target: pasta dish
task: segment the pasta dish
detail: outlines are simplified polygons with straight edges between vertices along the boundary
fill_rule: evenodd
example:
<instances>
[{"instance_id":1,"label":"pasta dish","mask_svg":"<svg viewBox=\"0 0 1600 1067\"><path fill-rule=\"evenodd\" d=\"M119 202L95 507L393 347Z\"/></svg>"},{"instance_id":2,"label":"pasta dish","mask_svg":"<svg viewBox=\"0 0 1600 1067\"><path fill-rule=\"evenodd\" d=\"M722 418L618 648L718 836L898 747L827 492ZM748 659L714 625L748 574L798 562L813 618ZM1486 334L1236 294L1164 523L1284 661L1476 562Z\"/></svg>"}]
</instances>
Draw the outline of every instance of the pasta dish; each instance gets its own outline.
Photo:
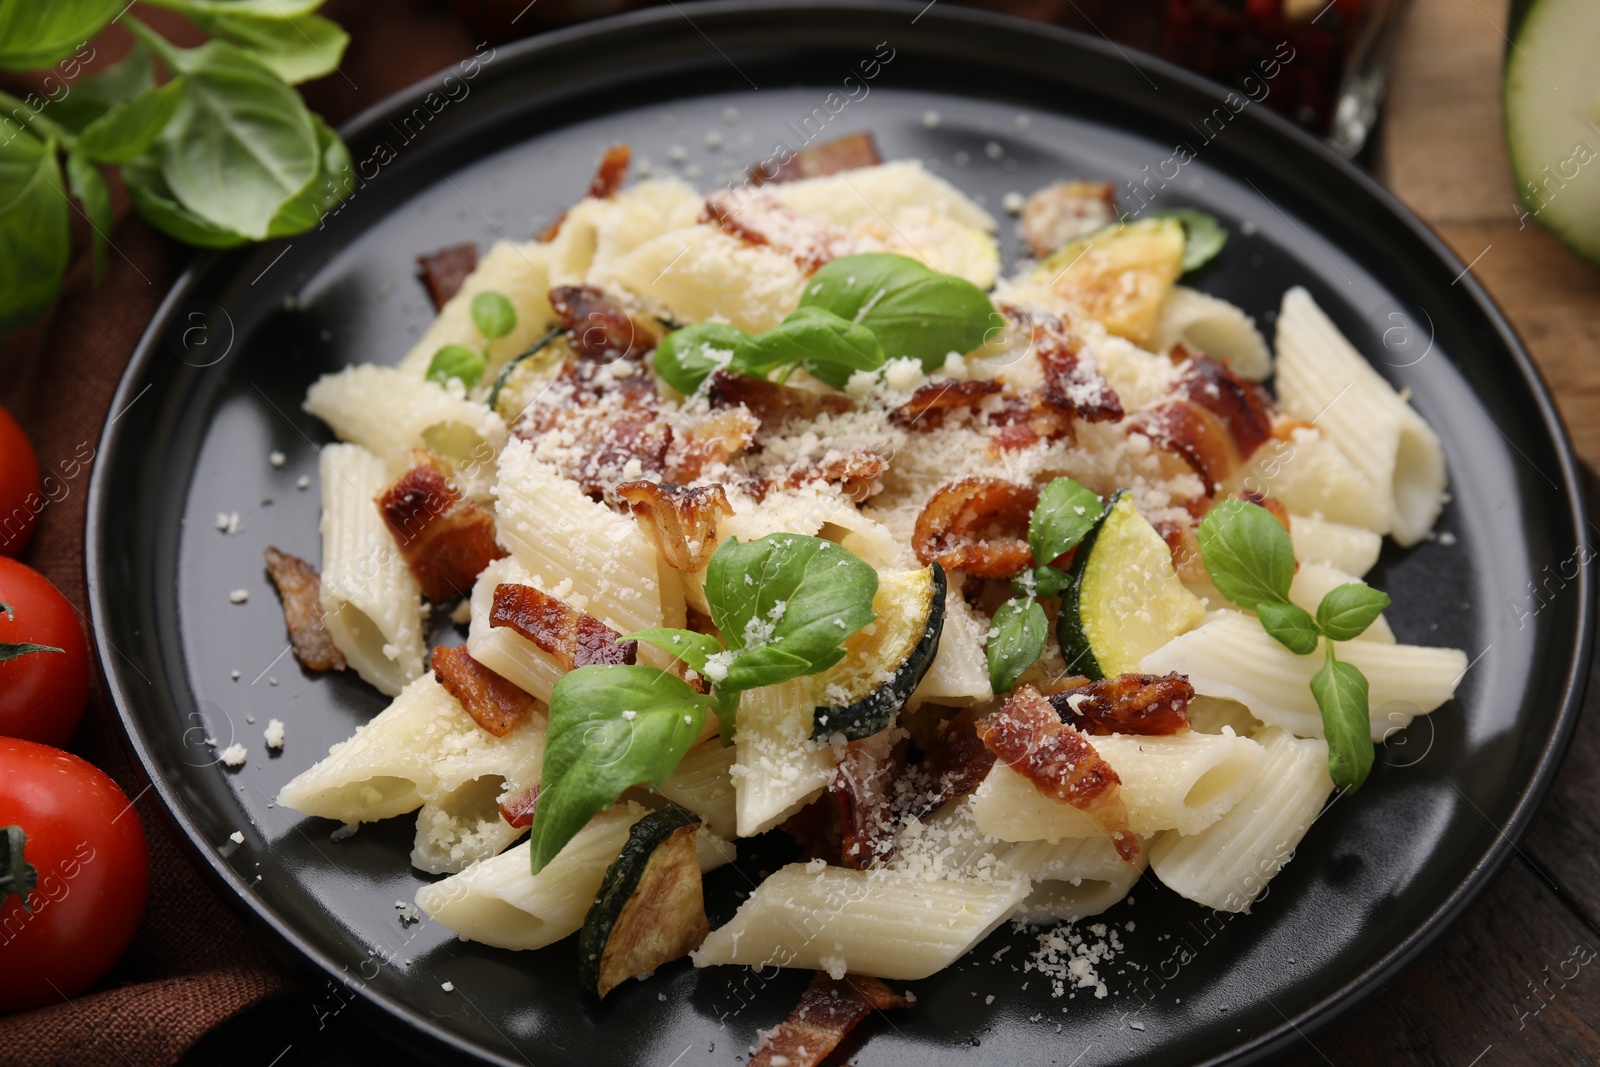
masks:
<instances>
[{"instance_id":1,"label":"pasta dish","mask_svg":"<svg viewBox=\"0 0 1600 1067\"><path fill-rule=\"evenodd\" d=\"M1302 287L1287 289L1269 342L1240 308L1202 291L1204 263L1226 253L1226 230L1195 210L1119 212L1110 183L1059 181L1012 205L1028 257L1002 265L995 217L916 161L881 161L870 134L852 134L754 170L748 184L704 193L667 177L628 181L628 146L607 149L586 195L535 240L445 249L418 259L439 315L397 366L362 362L318 380L304 403L340 440L321 452L321 565L267 551L297 656L309 670L352 669L393 703L282 789L280 805L347 824L414 816L413 866L433 876L415 906L463 939L529 951L578 935L579 981L598 998L663 966L781 966L817 972L798 1008L755 1051L755 1064L816 1064L869 1012L909 1004L895 987L953 965L1003 923L1076 923L1118 904L1141 879L1218 911L1247 912L1336 793L1362 787L1382 739L1449 701L1468 663L1462 651L1400 643L1386 616L1390 598L1363 582L1386 536L1405 547L1429 538L1446 496L1440 440ZM793 858L750 889L728 921L710 930L702 873L735 860L740 840L772 834L788 840Z\"/></svg>"}]
</instances>

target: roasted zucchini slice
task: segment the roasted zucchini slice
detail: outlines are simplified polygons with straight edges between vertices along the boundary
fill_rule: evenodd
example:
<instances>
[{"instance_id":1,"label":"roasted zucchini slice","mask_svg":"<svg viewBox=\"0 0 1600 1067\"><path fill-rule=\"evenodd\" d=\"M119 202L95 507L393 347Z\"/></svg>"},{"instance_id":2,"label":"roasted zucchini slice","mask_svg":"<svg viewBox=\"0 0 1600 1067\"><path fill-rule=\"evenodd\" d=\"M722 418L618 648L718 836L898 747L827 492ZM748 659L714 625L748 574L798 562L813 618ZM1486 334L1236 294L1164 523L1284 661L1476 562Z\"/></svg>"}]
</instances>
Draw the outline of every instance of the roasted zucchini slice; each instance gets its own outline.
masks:
<instances>
[{"instance_id":1,"label":"roasted zucchini slice","mask_svg":"<svg viewBox=\"0 0 1600 1067\"><path fill-rule=\"evenodd\" d=\"M1117 223L1067 243L1040 263L1034 277L1059 295L1075 303L1110 332L1140 345L1148 344L1155 331L1164 302L1183 271L1186 241L1183 224L1176 218L1146 218L1130 223Z\"/></svg>"},{"instance_id":2,"label":"roasted zucchini slice","mask_svg":"<svg viewBox=\"0 0 1600 1067\"><path fill-rule=\"evenodd\" d=\"M819 676L812 736L819 739L841 734L850 740L868 737L890 726L928 670L936 655L944 622L947 581L943 568L937 562L923 569L881 576L873 604L877 620L845 641L846 657Z\"/></svg>"},{"instance_id":3,"label":"roasted zucchini slice","mask_svg":"<svg viewBox=\"0 0 1600 1067\"><path fill-rule=\"evenodd\" d=\"M710 930L704 905L701 869L694 844L700 818L677 808L666 808L648 814L634 824L616 860L609 867L579 935L579 978L584 987L602 998L623 981L647 976L661 965L684 956L699 946Z\"/></svg>"},{"instance_id":4,"label":"roasted zucchini slice","mask_svg":"<svg viewBox=\"0 0 1600 1067\"><path fill-rule=\"evenodd\" d=\"M1204 612L1203 603L1181 583L1173 567L1170 550L1163 538L1140 514L1126 491L1114 496L1103 518L1079 548L1069 586L1063 591L1057 634L1069 670L1096 680L1139 671L1139 662L1147 655L1197 624Z\"/></svg>"}]
</instances>

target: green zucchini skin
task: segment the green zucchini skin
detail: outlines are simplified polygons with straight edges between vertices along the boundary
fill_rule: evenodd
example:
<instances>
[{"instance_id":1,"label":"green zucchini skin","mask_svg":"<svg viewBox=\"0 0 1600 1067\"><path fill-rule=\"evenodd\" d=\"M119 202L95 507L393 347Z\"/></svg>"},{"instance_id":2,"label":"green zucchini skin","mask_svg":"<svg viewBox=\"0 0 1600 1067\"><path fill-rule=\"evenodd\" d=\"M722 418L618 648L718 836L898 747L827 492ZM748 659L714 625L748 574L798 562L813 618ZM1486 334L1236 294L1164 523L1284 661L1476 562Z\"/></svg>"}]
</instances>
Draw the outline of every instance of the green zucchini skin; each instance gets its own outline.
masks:
<instances>
[{"instance_id":1,"label":"green zucchini skin","mask_svg":"<svg viewBox=\"0 0 1600 1067\"><path fill-rule=\"evenodd\" d=\"M818 707L814 710L812 739L821 739L842 733L849 741L866 738L887 728L923 679L935 658L945 619L945 602L948 586L946 574L941 564L931 563L933 595L922 635L909 656L898 666L889 680L863 698L848 705Z\"/></svg>"},{"instance_id":2,"label":"green zucchini skin","mask_svg":"<svg viewBox=\"0 0 1600 1067\"><path fill-rule=\"evenodd\" d=\"M592 994L597 994L604 950L623 908L632 896L655 849L682 827L700 824L700 817L676 807L667 807L647 814L630 828L629 835L618 856L608 868L599 891L580 931L578 945L578 967L580 984Z\"/></svg>"},{"instance_id":3,"label":"green zucchini skin","mask_svg":"<svg viewBox=\"0 0 1600 1067\"><path fill-rule=\"evenodd\" d=\"M1501 90L1505 136L1518 197L1525 209L1519 219L1519 230L1532 220L1552 233L1578 255L1600 265L1600 132L1589 118L1593 108L1594 66L1600 56L1592 42L1600 31L1600 7L1591 0L1518 0L1511 8Z\"/></svg>"},{"instance_id":4,"label":"green zucchini skin","mask_svg":"<svg viewBox=\"0 0 1600 1067\"><path fill-rule=\"evenodd\" d=\"M1080 545L1075 558L1070 582L1062 592L1057 624L1057 636L1068 671L1093 680L1102 680L1104 675L1082 626L1080 612L1081 588L1087 566L1106 520L1115 505L1128 491L1120 489L1107 500L1101 515L1093 528Z\"/></svg>"}]
</instances>

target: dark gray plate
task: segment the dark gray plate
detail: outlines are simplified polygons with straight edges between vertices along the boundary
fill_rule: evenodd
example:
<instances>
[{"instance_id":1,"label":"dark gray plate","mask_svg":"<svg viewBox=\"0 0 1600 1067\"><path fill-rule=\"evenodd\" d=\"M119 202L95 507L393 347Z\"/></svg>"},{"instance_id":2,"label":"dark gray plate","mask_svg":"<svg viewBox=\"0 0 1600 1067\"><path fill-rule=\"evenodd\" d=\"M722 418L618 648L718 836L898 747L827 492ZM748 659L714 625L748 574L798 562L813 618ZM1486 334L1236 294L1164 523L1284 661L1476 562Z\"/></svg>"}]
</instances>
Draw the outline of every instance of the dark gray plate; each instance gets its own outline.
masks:
<instances>
[{"instance_id":1,"label":"dark gray plate","mask_svg":"<svg viewBox=\"0 0 1600 1067\"><path fill-rule=\"evenodd\" d=\"M1253 1062L1286 1047L1372 995L1434 940L1498 870L1552 776L1573 721L1590 640L1589 556L1573 459L1547 394L1504 320L1444 246L1368 179L1253 103L1235 115L1215 88L1157 62L1048 28L946 7L790 3L666 8L506 47L366 113L346 131L364 183L323 229L259 249L199 257L155 319L124 379L95 472L88 534L91 599L103 665L132 741L173 819L221 886L307 963L326 1012L347 1003L420 1049L467 1051L494 1063L731 1064L792 1005L807 976L671 966L597 1005L577 990L571 944L523 955L457 942L431 922L403 930L393 908L423 881L407 864L411 823L402 818L333 843L330 824L273 808L274 792L385 703L351 676L304 676L287 652L282 617L260 560L266 544L318 559L317 492L296 490L328 433L298 407L315 376L354 361L396 361L430 317L411 259L453 242L528 236L578 195L602 145L624 138L661 170L679 145L705 185L815 131L874 130L888 157L917 156L998 212L1003 195L1067 176L1137 182L1166 206L1197 205L1226 219L1234 238L1198 283L1269 323L1285 287L1302 283L1391 378L1407 387L1448 448L1453 496L1439 527L1455 539L1386 554L1372 580L1395 595L1391 617L1402 640L1465 647L1473 661L1456 701L1391 743L1368 785L1317 824L1251 916L1217 916L1149 883L1106 916L1127 948L1102 971L1110 996L1052 997L1047 980L1022 970L1034 938L1002 931L951 971L915 984L916 1010L873 1021L856 1064ZM724 919L760 858L711 879L713 921ZM245 742L250 763L230 774L204 737ZM288 723L284 754L269 759L259 733L270 716ZM237 510L243 529L225 537L214 517ZM238 829L246 843L227 855L220 847Z\"/></svg>"}]
</instances>

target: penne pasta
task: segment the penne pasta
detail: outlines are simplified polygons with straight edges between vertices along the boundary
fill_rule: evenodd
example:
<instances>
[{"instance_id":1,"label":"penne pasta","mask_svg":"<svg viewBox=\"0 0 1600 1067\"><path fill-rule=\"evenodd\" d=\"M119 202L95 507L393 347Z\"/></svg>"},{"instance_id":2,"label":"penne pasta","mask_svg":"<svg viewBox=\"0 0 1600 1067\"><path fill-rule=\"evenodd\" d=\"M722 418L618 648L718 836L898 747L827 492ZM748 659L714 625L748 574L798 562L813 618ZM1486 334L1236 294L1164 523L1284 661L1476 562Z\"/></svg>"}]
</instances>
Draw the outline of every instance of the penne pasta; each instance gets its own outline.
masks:
<instances>
[{"instance_id":1,"label":"penne pasta","mask_svg":"<svg viewBox=\"0 0 1600 1067\"><path fill-rule=\"evenodd\" d=\"M837 761L831 746L810 739L816 702L812 680L805 678L744 692L740 703L735 741L736 758L729 771L735 788L737 832L740 837L754 836L783 822L821 793L833 777Z\"/></svg>"},{"instance_id":2,"label":"penne pasta","mask_svg":"<svg viewBox=\"0 0 1600 1067\"><path fill-rule=\"evenodd\" d=\"M723 838L733 839L737 831L737 793L731 773L737 754L737 746L724 746L719 739L711 739L691 749L674 772L656 788L656 792L670 802L699 816L709 830Z\"/></svg>"},{"instance_id":3,"label":"penne pasta","mask_svg":"<svg viewBox=\"0 0 1600 1067\"><path fill-rule=\"evenodd\" d=\"M846 971L883 978L909 980L927 977L956 961L1003 922L1027 895L1030 885L1026 878L994 882L932 881L893 871L858 871L818 864L795 863L779 869L757 886L728 923L713 931L692 957L696 967L724 964Z\"/></svg>"},{"instance_id":4,"label":"penne pasta","mask_svg":"<svg viewBox=\"0 0 1600 1067\"><path fill-rule=\"evenodd\" d=\"M309 391L303 408L327 423L337 436L379 456L386 465L385 483L409 467L412 449L430 450L450 464L463 491L474 499L486 500L494 480L495 460L508 437L501 418L481 403L467 399L465 395L397 369L364 364L321 377Z\"/></svg>"},{"instance_id":5,"label":"penne pasta","mask_svg":"<svg viewBox=\"0 0 1600 1067\"><path fill-rule=\"evenodd\" d=\"M1255 381L1265 381L1273 372L1272 359L1265 340L1250 317L1232 303L1188 287L1180 285L1174 287L1164 303L1152 346L1155 351L1162 352L1179 343L1225 362L1240 376Z\"/></svg>"},{"instance_id":6,"label":"penne pasta","mask_svg":"<svg viewBox=\"0 0 1600 1067\"><path fill-rule=\"evenodd\" d=\"M631 828L649 809L625 802L595 816L539 874L530 874L530 847L527 842L417 891L416 903L427 915L463 939L508 949L540 949L578 931L609 866L619 853ZM695 842L703 872L726 863L730 851L724 843L702 829Z\"/></svg>"},{"instance_id":7,"label":"penne pasta","mask_svg":"<svg viewBox=\"0 0 1600 1067\"><path fill-rule=\"evenodd\" d=\"M1246 794L1230 812L1200 833L1191 835L1168 832L1155 839L1149 850L1151 868L1162 882L1186 898L1221 911L1246 912L1264 892L1268 883L1289 860L1334 787L1328 773L1326 742L1296 738L1276 726L1259 736L1264 756Z\"/></svg>"},{"instance_id":8,"label":"penne pasta","mask_svg":"<svg viewBox=\"0 0 1600 1067\"><path fill-rule=\"evenodd\" d=\"M382 713L358 728L350 738L333 746L326 757L282 787L276 799L277 804L310 815L351 823L375 821L414 811L428 803L446 812L485 811L489 803L537 784L544 747L545 715L537 710L499 739L481 729L430 673L410 683Z\"/></svg>"},{"instance_id":9,"label":"penne pasta","mask_svg":"<svg viewBox=\"0 0 1600 1067\"><path fill-rule=\"evenodd\" d=\"M1277 322L1278 402L1289 415L1314 422L1367 479L1378 499L1389 503L1390 521L1377 532L1391 532L1400 545L1413 545L1424 537L1441 512L1446 478L1443 451L1437 436L1400 394L1382 378L1339 331L1303 288L1295 287L1285 295Z\"/></svg>"},{"instance_id":10,"label":"penne pasta","mask_svg":"<svg viewBox=\"0 0 1600 1067\"><path fill-rule=\"evenodd\" d=\"M512 439L501 456L499 477L494 490L497 506L497 533L502 543L545 592L594 617L622 635L652 627L684 625L684 600L678 572L665 565L633 520L587 498L577 486L534 457L528 444ZM653 652L641 647L641 659L664 666L671 660L664 653L652 660Z\"/></svg>"},{"instance_id":11,"label":"penne pasta","mask_svg":"<svg viewBox=\"0 0 1600 1067\"><path fill-rule=\"evenodd\" d=\"M1302 738L1323 737L1322 717L1310 690L1310 678L1324 665L1322 655L1298 656L1269 636L1253 617L1241 612L1218 612L1199 628L1177 638L1142 660L1142 669L1156 673L1175 671L1186 674L1197 693L1240 701L1263 723L1279 726ZM1381 640L1358 640L1338 644L1338 658L1355 666L1367 677L1373 740L1380 741L1418 716L1433 711L1452 698L1469 663L1461 650L1386 643Z\"/></svg>"},{"instance_id":12,"label":"penne pasta","mask_svg":"<svg viewBox=\"0 0 1600 1067\"><path fill-rule=\"evenodd\" d=\"M1129 828L1137 835L1146 836L1169 828L1194 833L1220 818L1242 795L1262 755L1256 742L1232 733L1208 734L1191 731L1169 736L1138 737L1117 735L1091 738L1094 748L1121 778L1121 796L1128 809ZM1031 781L1002 763L996 763L972 797L975 825L988 834L1005 841L1062 840L1104 836L1105 831L1078 808L1039 791Z\"/></svg>"},{"instance_id":13,"label":"penne pasta","mask_svg":"<svg viewBox=\"0 0 1600 1067\"><path fill-rule=\"evenodd\" d=\"M389 483L389 469L381 458L357 445L331 445L323 450L319 466L322 489L322 554L321 599L325 624L334 643L357 673L381 692L393 696L423 672L424 651L421 621L421 590L394 541L374 501Z\"/></svg>"}]
</instances>

